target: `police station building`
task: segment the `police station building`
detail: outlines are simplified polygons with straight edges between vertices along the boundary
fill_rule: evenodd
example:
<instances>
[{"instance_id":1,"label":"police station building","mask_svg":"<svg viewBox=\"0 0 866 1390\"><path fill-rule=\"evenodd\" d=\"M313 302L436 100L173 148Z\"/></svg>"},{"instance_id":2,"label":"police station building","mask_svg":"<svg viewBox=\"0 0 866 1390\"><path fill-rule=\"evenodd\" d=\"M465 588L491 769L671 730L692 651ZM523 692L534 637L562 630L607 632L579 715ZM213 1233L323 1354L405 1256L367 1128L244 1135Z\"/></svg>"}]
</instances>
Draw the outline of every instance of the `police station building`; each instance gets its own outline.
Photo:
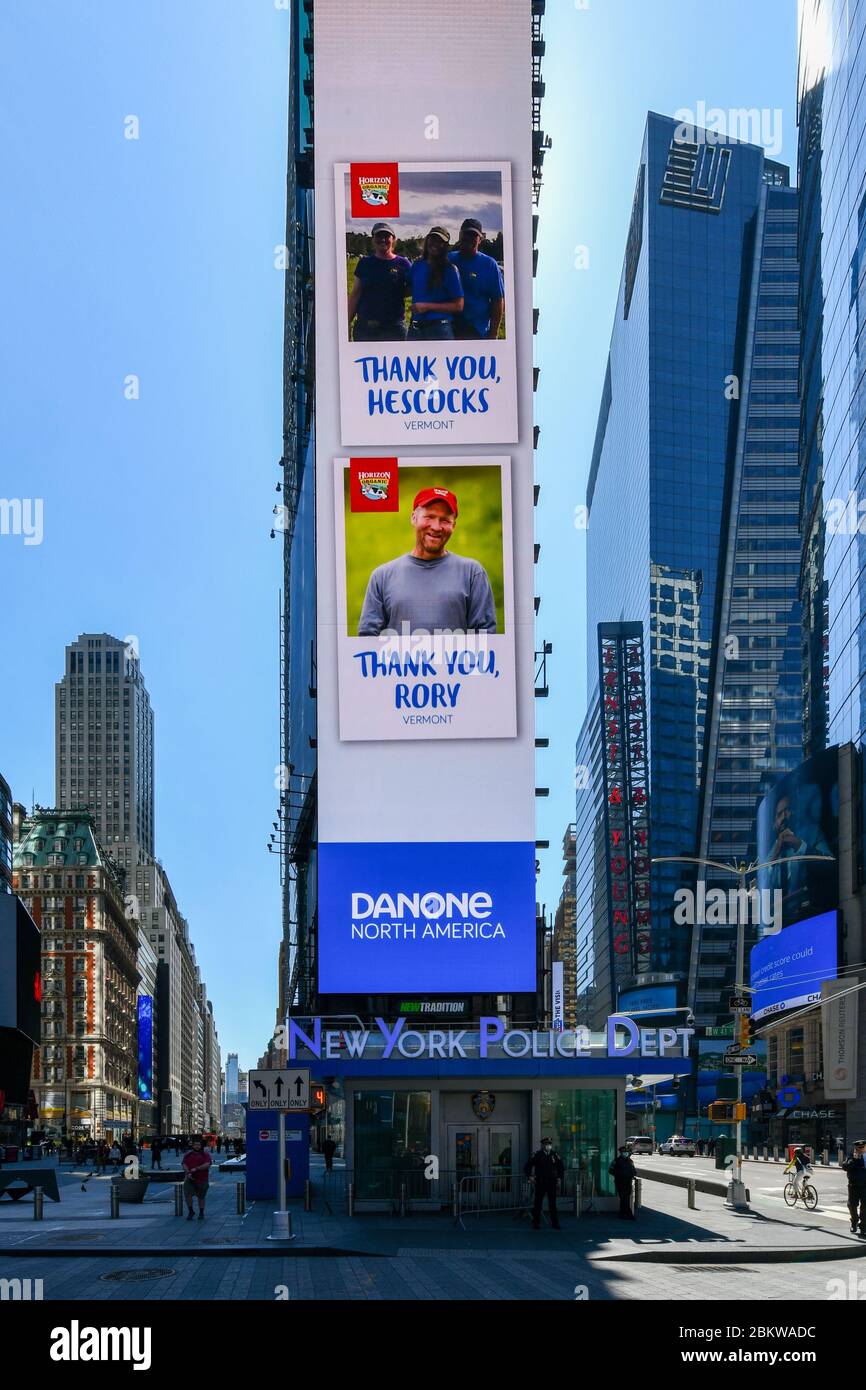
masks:
<instances>
[{"instance_id":1,"label":"police station building","mask_svg":"<svg viewBox=\"0 0 866 1390\"><path fill-rule=\"evenodd\" d=\"M614 1202L608 1168L625 1136L625 1087L633 1075L656 1080L689 1074L691 1028L640 1028L631 1018L610 1018L606 1034L590 1034L588 1030L542 1031L507 1029L501 1018L487 1017L469 1027L412 1027L406 1018L378 1019L369 1028L338 1027L320 1018L288 1022L288 1061L310 1067L312 1077L326 1085L330 1106L342 1110L345 1163L359 1208L394 1203L403 1191L415 1209L427 1203L432 1210L450 1204L456 1188L492 1193L501 1206L519 1189L524 1164L549 1135L565 1167L564 1193L572 1197L579 1186L584 1210L590 1203L601 1209Z\"/></svg>"}]
</instances>

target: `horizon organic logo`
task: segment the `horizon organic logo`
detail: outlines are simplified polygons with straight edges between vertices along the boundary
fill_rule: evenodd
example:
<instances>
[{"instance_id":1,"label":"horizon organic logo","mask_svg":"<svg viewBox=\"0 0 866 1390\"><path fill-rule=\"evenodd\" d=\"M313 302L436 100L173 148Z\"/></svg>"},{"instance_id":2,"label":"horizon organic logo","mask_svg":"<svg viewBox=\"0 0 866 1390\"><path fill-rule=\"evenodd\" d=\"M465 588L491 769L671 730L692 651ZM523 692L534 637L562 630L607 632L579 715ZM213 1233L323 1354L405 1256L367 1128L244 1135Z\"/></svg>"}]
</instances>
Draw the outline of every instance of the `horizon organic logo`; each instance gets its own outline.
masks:
<instances>
[{"instance_id":1,"label":"horizon organic logo","mask_svg":"<svg viewBox=\"0 0 866 1390\"><path fill-rule=\"evenodd\" d=\"M25 545L39 545L43 542L44 530L43 525L44 503L42 498L29 499L0 498L0 536L14 535L23 537Z\"/></svg>"},{"instance_id":2,"label":"horizon organic logo","mask_svg":"<svg viewBox=\"0 0 866 1390\"><path fill-rule=\"evenodd\" d=\"M768 156L777 156L782 151L782 112L780 108L730 108L726 110L714 107L708 108L704 100L699 100L694 111L689 108L679 108L673 115L674 120L680 122L674 134L674 142L682 144L705 144L709 146L726 144L730 141L740 141L763 147Z\"/></svg>"}]
</instances>

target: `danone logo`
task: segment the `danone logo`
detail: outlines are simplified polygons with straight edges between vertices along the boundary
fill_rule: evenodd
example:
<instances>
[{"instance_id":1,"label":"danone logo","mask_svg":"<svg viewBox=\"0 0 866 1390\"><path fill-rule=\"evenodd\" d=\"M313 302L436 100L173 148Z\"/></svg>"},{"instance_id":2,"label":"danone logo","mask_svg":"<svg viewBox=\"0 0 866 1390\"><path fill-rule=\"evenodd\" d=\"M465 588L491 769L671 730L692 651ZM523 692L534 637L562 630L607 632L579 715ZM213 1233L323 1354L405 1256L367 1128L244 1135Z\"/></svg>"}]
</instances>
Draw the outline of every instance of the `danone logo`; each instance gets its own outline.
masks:
<instances>
[{"instance_id":1,"label":"danone logo","mask_svg":"<svg viewBox=\"0 0 866 1390\"><path fill-rule=\"evenodd\" d=\"M365 164L350 164L351 213L353 218L399 218L399 178L398 165L394 163Z\"/></svg>"},{"instance_id":2,"label":"danone logo","mask_svg":"<svg viewBox=\"0 0 866 1390\"><path fill-rule=\"evenodd\" d=\"M351 939L364 940L399 941L409 939L490 940L507 936L502 923L490 920L493 909L493 899L487 892L470 892L456 893L431 890L424 892L373 895L365 892L352 892L351 897Z\"/></svg>"}]
</instances>

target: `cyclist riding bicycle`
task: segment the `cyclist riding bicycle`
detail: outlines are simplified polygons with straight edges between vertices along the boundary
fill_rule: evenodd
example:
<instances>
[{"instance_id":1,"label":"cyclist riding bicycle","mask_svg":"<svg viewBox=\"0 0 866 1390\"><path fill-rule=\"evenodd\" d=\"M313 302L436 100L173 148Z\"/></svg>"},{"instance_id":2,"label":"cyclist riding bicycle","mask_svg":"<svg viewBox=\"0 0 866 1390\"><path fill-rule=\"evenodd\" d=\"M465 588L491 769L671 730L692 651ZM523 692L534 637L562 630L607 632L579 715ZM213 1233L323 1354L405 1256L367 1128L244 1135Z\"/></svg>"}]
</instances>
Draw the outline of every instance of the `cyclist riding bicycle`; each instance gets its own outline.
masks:
<instances>
[{"instance_id":1,"label":"cyclist riding bicycle","mask_svg":"<svg viewBox=\"0 0 866 1390\"><path fill-rule=\"evenodd\" d=\"M812 1169L805 1151L804 1147L796 1147L791 1160L784 1170L785 1173L793 1173L793 1184L796 1197L802 1197L804 1184L807 1178L812 1175Z\"/></svg>"}]
</instances>

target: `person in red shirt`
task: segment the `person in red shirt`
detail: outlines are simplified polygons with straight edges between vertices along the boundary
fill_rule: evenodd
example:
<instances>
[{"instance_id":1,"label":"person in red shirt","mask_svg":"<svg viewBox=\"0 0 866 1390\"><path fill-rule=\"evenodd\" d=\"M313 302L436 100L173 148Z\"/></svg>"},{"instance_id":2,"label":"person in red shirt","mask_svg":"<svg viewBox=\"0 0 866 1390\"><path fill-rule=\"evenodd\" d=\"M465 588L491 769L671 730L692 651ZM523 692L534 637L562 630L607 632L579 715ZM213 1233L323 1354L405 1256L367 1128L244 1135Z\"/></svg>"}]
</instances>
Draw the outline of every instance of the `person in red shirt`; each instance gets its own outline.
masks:
<instances>
[{"instance_id":1,"label":"person in red shirt","mask_svg":"<svg viewBox=\"0 0 866 1390\"><path fill-rule=\"evenodd\" d=\"M209 1182L209 1171L212 1161L210 1154L206 1152L201 1137L193 1137L190 1150L185 1154L182 1163L186 1175L183 1184L183 1189L188 1209L187 1220L193 1220L193 1199L197 1196L199 1208L198 1220L204 1219L206 1198Z\"/></svg>"}]
</instances>

